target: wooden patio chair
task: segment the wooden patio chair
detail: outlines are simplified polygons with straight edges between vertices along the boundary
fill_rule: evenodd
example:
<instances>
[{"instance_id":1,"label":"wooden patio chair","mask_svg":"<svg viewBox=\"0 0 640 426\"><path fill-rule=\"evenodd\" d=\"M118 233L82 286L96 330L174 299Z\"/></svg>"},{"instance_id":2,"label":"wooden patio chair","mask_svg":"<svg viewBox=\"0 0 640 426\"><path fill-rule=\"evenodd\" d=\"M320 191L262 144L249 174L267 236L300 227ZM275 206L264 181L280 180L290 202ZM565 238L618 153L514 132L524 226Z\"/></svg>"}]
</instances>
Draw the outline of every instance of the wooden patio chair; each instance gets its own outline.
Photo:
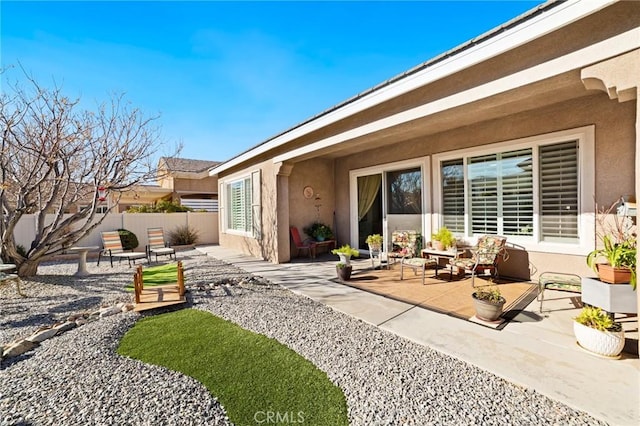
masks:
<instances>
[{"instance_id":1,"label":"wooden patio chair","mask_svg":"<svg viewBox=\"0 0 640 426\"><path fill-rule=\"evenodd\" d=\"M472 281L472 287L476 288L474 278L479 273L489 272L492 278L498 278L498 266L499 262L508 260L508 254L505 247L506 241L506 237L490 235L484 235L479 238L476 247L471 249L472 257L470 258L457 257L450 260L451 273L453 274L453 268L461 269L468 273L471 273Z\"/></svg>"},{"instance_id":2,"label":"wooden patio chair","mask_svg":"<svg viewBox=\"0 0 640 426\"><path fill-rule=\"evenodd\" d=\"M169 256L169 260L173 257L175 260L175 250L168 245L165 241L164 237L163 228L160 227L156 228L147 228L148 244L146 247L146 251L148 258L149 264L151 261L151 255L155 253L156 263L158 260L158 256Z\"/></svg>"},{"instance_id":3,"label":"wooden patio chair","mask_svg":"<svg viewBox=\"0 0 640 426\"><path fill-rule=\"evenodd\" d=\"M307 239L303 241L300 236L300 234L297 227L292 226L290 229L291 236L295 246L298 251L298 255L302 251L306 250L309 254L310 259L315 259L315 252L316 246L315 242L311 239Z\"/></svg>"},{"instance_id":4,"label":"wooden patio chair","mask_svg":"<svg viewBox=\"0 0 640 426\"><path fill-rule=\"evenodd\" d=\"M140 252L125 252L122 245L119 232L117 231L104 231L100 233L103 245L103 250L99 251L97 264L99 267L100 261L102 256L109 256L111 265L113 268L113 259L116 258L120 261L127 258L130 268L133 260L134 265L135 263L135 259L147 258L147 254Z\"/></svg>"}]
</instances>

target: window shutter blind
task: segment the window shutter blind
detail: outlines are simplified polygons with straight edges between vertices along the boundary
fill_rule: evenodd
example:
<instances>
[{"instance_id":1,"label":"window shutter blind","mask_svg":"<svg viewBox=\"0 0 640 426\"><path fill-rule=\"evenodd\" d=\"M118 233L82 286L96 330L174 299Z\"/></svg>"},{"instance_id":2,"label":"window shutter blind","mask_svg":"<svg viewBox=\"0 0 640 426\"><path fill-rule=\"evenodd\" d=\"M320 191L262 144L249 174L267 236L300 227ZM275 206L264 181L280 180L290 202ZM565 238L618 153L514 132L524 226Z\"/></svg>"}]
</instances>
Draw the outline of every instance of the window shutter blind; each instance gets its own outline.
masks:
<instances>
[{"instance_id":1,"label":"window shutter blind","mask_svg":"<svg viewBox=\"0 0 640 426\"><path fill-rule=\"evenodd\" d=\"M246 232L252 232L252 219L251 215L252 203L252 199L251 180L249 176L242 181L242 208L243 224L242 230Z\"/></svg>"},{"instance_id":2,"label":"window shutter blind","mask_svg":"<svg viewBox=\"0 0 640 426\"><path fill-rule=\"evenodd\" d=\"M448 161L442 162L441 166L442 186L443 225L455 233L464 233L464 172L462 159L457 159Z\"/></svg>"},{"instance_id":3,"label":"window shutter blind","mask_svg":"<svg viewBox=\"0 0 640 426\"><path fill-rule=\"evenodd\" d=\"M245 230L244 209L244 202L243 191L244 181L241 181L230 183L230 189L229 193L230 199L230 213L229 218L230 228L236 230Z\"/></svg>"},{"instance_id":4,"label":"window shutter blind","mask_svg":"<svg viewBox=\"0 0 640 426\"><path fill-rule=\"evenodd\" d=\"M254 172L253 172L251 177L252 181L252 189L251 212L252 223L253 225L252 234L255 238L260 239L261 235L261 171L259 170Z\"/></svg>"},{"instance_id":5,"label":"window shutter blind","mask_svg":"<svg viewBox=\"0 0 640 426\"><path fill-rule=\"evenodd\" d=\"M471 228L472 234L498 234L498 201L497 156L494 154L484 156L474 157L469 160L468 170L469 182L469 202L471 217Z\"/></svg>"},{"instance_id":6,"label":"window shutter blind","mask_svg":"<svg viewBox=\"0 0 640 426\"><path fill-rule=\"evenodd\" d=\"M578 146L577 141L541 146L539 152L540 188L541 222L541 239L545 241L558 241L565 242L578 240Z\"/></svg>"},{"instance_id":7,"label":"window shutter blind","mask_svg":"<svg viewBox=\"0 0 640 426\"><path fill-rule=\"evenodd\" d=\"M501 192L502 200L501 204L503 221L501 235L524 235L529 236L533 235L533 179L532 148L509 152L501 154Z\"/></svg>"}]
</instances>

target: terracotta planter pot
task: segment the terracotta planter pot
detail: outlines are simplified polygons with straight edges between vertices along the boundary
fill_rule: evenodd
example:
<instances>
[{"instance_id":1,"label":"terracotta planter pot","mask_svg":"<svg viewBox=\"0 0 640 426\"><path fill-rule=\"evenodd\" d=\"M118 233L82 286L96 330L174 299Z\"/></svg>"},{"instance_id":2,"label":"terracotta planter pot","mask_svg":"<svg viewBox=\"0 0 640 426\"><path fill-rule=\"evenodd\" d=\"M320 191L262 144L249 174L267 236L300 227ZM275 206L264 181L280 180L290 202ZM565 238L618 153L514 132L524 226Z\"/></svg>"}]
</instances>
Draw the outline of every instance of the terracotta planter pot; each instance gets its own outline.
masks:
<instances>
[{"instance_id":1,"label":"terracotta planter pot","mask_svg":"<svg viewBox=\"0 0 640 426\"><path fill-rule=\"evenodd\" d=\"M608 264L598 264L597 266L599 278L602 281L607 283L614 284L629 283L631 279L631 270L628 268L615 268Z\"/></svg>"},{"instance_id":2,"label":"terracotta planter pot","mask_svg":"<svg viewBox=\"0 0 640 426\"><path fill-rule=\"evenodd\" d=\"M473 293L472 295L475 308L476 312L476 317L482 320L492 322L490 321L495 321L501 316L503 311L503 307L506 301L503 297L500 303L494 303L484 300L476 298L476 293Z\"/></svg>"},{"instance_id":3,"label":"terracotta planter pot","mask_svg":"<svg viewBox=\"0 0 640 426\"><path fill-rule=\"evenodd\" d=\"M348 266L340 267L336 266L337 275L340 280L343 281L348 281L350 278L352 270L352 266Z\"/></svg>"},{"instance_id":4,"label":"terracotta planter pot","mask_svg":"<svg viewBox=\"0 0 640 426\"><path fill-rule=\"evenodd\" d=\"M624 330L618 331L602 331L586 326L574 321L574 333L579 345L583 348L598 355L609 357L618 357L622 351L625 343Z\"/></svg>"}]
</instances>

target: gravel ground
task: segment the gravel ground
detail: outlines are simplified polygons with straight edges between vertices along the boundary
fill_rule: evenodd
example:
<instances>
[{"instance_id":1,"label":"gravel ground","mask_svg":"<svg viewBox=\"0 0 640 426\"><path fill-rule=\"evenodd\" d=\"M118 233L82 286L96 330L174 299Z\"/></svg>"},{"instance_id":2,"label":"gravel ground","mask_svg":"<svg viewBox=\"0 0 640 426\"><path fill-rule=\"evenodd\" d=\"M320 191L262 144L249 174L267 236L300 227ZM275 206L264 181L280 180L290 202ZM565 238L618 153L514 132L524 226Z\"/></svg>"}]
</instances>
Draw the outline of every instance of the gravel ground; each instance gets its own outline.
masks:
<instances>
[{"instance_id":1,"label":"gravel ground","mask_svg":"<svg viewBox=\"0 0 640 426\"><path fill-rule=\"evenodd\" d=\"M350 422L354 425L486 425L499 424L522 425L591 425L604 423L531 390L519 387L480 369L377 328L286 290L194 250L179 254L184 263L190 305L211 312L256 332L277 339L317 365L343 390L347 400ZM2 361L0 368L0 425L182 425L230 425L221 405L195 380L177 373L118 356L115 352L120 337L140 318L139 314L127 313L104 318L43 342L40 347L22 356ZM88 309L130 300L131 295L122 291L123 284L131 280L133 271L124 264L114 267L89 265L90 278L70 278L77 267L75 261L42 264L36 279L25 282L24 289L30 298L20 299L11 285L0 286L0 344L31 333L36 328Z\"/></svg>"}]
</instances>

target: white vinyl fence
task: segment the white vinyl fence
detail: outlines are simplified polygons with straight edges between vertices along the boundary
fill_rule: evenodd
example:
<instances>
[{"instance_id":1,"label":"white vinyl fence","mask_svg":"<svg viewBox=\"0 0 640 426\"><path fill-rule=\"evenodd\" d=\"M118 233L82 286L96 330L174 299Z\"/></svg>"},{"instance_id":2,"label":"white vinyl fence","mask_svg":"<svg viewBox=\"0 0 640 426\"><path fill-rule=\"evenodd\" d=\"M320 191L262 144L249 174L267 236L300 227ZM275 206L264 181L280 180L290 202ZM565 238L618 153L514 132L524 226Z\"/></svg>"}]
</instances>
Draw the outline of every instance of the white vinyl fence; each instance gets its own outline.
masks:
<instances>
[{"instance_id":1,"label":"white vinyl fence","mask_svg":"<svg viewBox=\"0 0 640 426\"><path fill-rule=\"evenodd\" d=\"M147 235L147 228L163 227L167 243L169 233L179 226L187 225L198 233L198 240L196 244L217 244L219 240L218 227L218 213L204 212L187 212L183 213L122 213L108 214L102 223L76 244L82 246L102 246L100 231L111 231L119 229L126 229L134 233L138 239L139 245L136 250L143 251L148 242ZM25 215L20 220L14 233L16 243L28 249L35 236L35 215Z\"/></svg>"}]
</instances>

